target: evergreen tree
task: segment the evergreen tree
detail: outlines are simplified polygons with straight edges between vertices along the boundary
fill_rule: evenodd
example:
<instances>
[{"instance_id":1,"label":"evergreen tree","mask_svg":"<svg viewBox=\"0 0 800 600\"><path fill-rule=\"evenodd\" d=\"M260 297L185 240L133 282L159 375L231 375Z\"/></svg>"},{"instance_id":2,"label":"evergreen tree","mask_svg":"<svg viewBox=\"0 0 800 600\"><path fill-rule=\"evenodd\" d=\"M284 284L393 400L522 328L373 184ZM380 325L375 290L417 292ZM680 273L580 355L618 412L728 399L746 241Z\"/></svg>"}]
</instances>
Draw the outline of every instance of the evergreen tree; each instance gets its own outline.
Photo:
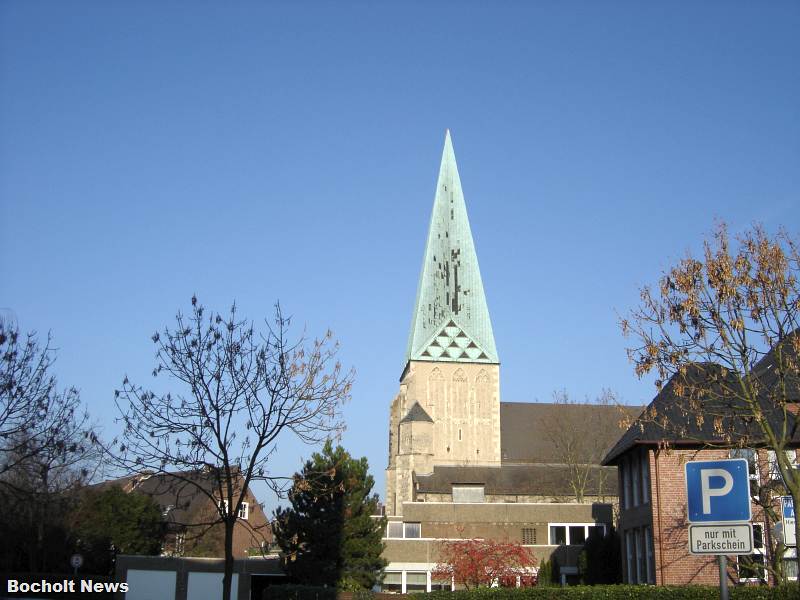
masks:
<instances>
[{"instance_id":1,"label":"evergreen tree","mask_svg":"<svg viewBox=\"0 0 800 600\"><path fill-rule=\"evenodd\" d=\"M164 534L161 509L153 499L137 492L127 493L116 485L102 490L94 489L86 490L72 516L72 532L76 538L76 549L84 554L85 561L84 570L91 573L113 573L116 554L131 554L156 555L160 553Z\"/></svg>"},{"instance_id":2,"label":"evergreen tree","mask_svg":"<svg viewBox=\"0 0 800 600\"><path fill-rule=\"evenodd\" d=\"M291 507L277 510L273 526L276 539L284 555L284 566L288 574L299 583L336 586L348 590L369 589L379 582L386 563L381 557L383 546L381 541L386 519L372 517L377 512L378 496L370 495L375 481L368 471L367 458L354 459L340 445L333 449L332 443L327 441L321 453L314 453L301 472L294 475L293 485L289 493Z\"/></svg>"},{"instance_id":3,"label":"evergreen tree","mask_svg":"<svg viewBox=\"0 0 800 600\"><path fill-rule=\"evenodd\" d=\"M583 563L581 570L583 582L590 585L603 584L617 584L622 582L621 563L622 565L620 537L612 526L604 536L596 535L591 535L585 543L581 558Z\"/></svg>"}]
</instances>

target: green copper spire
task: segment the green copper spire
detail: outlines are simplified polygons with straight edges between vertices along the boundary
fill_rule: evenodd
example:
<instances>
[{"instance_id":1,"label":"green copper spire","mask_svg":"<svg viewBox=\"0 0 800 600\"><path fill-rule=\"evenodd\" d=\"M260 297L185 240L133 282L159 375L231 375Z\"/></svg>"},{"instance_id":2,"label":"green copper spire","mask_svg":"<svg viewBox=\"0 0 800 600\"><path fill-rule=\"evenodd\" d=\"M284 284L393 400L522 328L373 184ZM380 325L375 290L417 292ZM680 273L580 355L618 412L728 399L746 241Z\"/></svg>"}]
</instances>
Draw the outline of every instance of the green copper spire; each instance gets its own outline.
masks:
<instances>
[{"instance_id":1,"label":"green copper spire","mask_svg":"<svg viewBox=\"0 0 800 600\"><path fill-rule=\"evenodd\" d=\"M490 319L450 135L449 129L446 134L433 209L412 322L406 360L421 360L499 363Z\"/></svg>"}]
</instances>

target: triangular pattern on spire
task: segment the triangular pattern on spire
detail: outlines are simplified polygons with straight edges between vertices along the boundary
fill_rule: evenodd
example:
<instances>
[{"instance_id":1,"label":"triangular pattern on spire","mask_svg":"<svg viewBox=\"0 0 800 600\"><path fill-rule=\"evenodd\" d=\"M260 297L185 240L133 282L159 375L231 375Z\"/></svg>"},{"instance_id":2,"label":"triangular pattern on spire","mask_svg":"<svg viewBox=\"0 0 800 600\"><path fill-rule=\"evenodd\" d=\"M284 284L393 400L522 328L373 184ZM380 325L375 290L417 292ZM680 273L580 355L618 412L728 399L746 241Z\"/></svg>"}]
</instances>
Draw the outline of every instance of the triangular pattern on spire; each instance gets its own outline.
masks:
<instances>
[{"instance_id":1,"label":"triangular pattern on spire","mask_svg":"<svg viewBox=\"0 0 800 600\"><path fill-rule=\"evenodd\" d=\"M446 325L422 346L423 350L419 354L419 358L425 360L433 360L463 362L492 362L488 357L483 349L451 319Z\"/></svg>"},{"instance_id":2,"label":"triangular pattern on spire","mask_svg":"<svg viewBox=\"0 0 800 600\"><path fill-rule=\"evenodd\" d=\"M406 356L407 360L428 360L499 363L490 319L449 130L446 134L435 197Z\"/></svg>"}]
</instances>

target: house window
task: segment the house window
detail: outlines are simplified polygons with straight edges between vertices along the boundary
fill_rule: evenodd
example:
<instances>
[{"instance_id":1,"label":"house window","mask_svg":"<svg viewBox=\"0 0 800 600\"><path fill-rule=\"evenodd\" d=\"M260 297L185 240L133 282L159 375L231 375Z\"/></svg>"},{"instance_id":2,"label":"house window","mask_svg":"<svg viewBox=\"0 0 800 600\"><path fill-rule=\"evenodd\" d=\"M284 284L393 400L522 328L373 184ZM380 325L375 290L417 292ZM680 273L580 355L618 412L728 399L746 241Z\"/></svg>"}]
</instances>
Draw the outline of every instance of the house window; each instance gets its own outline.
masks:
<instances>
[{"instance_id":1,"label":"house window","mask_svg":"<svg viewBox=\"0 0 800 600\"><path fill-rule=\"evenodd\" d=\"M569 526L569 536L570 544L575 545L579 544L583 544L586 540L586 534L587 534L585 526L580 525L578 526Z\"/></svg>"},{"instance_id":2,"label":"house window","mask_svg":"<svg viewBox=\"0 0 800 600\"><path fill-rule=\"evenodd\" d=\"M633 530L628 530L625 534L626 563L627 579L627 583L631 584L634 583L634 553Z\"/></svg>"},{"instance_id":3,"label":"house window","mask_svg":"<svg viewBox=\"0 0 800 600\"><path fill-rule=\"evenodd\" d=\"M643 565L644 555L642 545L642 530L638 528L634 530L635 557L636 567L635 574L636 572L636 578L635 583L644 583L644 572Z\"/></svg>"},{"instance_id":4,"label":"house window","mask_svg":"<svg viewBox=\"0 0 800 600\"><path fill-rule=\"evenodd\" d=\"M403 522L403 528L404 538L421 538L421 524L412 522Z\"/></svg>"},{"instance_id":5,"label":"house window","mask_svg":"<svg viewBox=\"0 0 800 600\"><path fill-rule=\"evenodd\" d=\"M787 548L783 558L783 562L784 572L788 580L796 581L798 577L798 564L796 548Z\"/></svg>"},{"instance_id":6,"label":"house window","mask_svg":"<svg viewBox=\"0 0 800 600\"><path fill-rule=\"evenodd\" d=\"M640 502L640 463L638 455L634 454L631 458L629 465L629 469L632 475L632 481L631 485L632 489L632 502L634 507L639 506Z\"/></svg>"},{"instance_id":7,"label":"house window","mask_svg":"<svg viewBox=\"0 0 800 600\"><path fill-rule=\"evenodd\" d=\"M454 503L481 503L485 502L485 490L483 485L452 485L452 495Z\"/></svg>"},{"instance_id":8,"label":"house window","mask_svg":"<svg viewBox=\"0 0 800 600\"><path fill-rule=\"evenodd\" d=\"M387 538L403 538L403 522L387 522Z\"/></svg>"},{"instance_id":9,"label":"house window","mask_svg":"<svg viewBox=\"0 0 800 600\"><path fill-rule=\"evenodd\" d=\"M522 545L536 545L536 528L522 528Z\"/></svg>"},{"instance_id":10,"label":"house window","mask_svg":"<svg viewBox=\"0 0 800 600\"><path fill-rule=\"evenodd\" d=\"M243 501L238 512L237 517L244 520L247 520L249 516L249 503ZM227 500L222 500L219 505L220 510L225 514L227 514L229 505Z\"/></svg>"},{"instance_id":11,"label":"house window","mask_svg":"<svg viewBox=\"0 0 800 600\"><path fill-rule=\"evenodd\" d=\"M654 561L654 552L652 532L652 528L649 526L644 526L644 538L646 558L646 567L647 583L655 584Z\"/></svg>"},{"instance_id":12,"label":"house window","mask_svg":"<svg viewBox=\"0 0 800 600\"><path fill-rule=\"evenodd\" d=\"M631 498L631 483L630 462L627 457L622 463L623 483L623 492L624 506L626 509L632 507Z\"/></svg>"},{"instance_id":13,"label":"house window","mask_svg":"<svg viewBox=\"0 0 800 600\"><path fill-rule=\"evenodd\" d=\"M550 532L549 545L567 545L567 530L566 526L550 526Z\"/></svg>"},{"instance_id":14,"label":"house window","mask_svg":"<svg viewBox=\"0 0 800 600\"><path fill-rule=\"evenodd\" d=\"M427 591L427 572L406 572L406 593L417 592L423 592Z\"/></svg>"},{"instance_id":15,"label":"house window","mask_svg":"<svg viewBox=\"0 0 800 600\"><path fill-rule=\"evenodd\" d=\"M768 453L769 477L771 481L782 481L782 477L778 463L775 451L770 450ZM788 462L793 466L796 462L796 450L786 450L785 452Z\"/></svg>"},{"instance_id":16,"label":"house window","mask_svg":"<svg viewBox=\"0 0 800 600\"><path fill-rule=\"evenodd\" d=\"M649 453L645 450L640 460L641 468L642 498L642 504L650 504L650 481L649 458Z\"/></svg>"},{"instance_id":17,"label":"house window","mask_svg":"<svg viewBox=\"0 0 800 600\"><path fill-rule=\"evenodd\" d=\"M748 464L748 473L750 481L751 492L751 496L756 497L758 496L759 481L759 473L757 455L756 450L749 448L738 448L730 450L730 458L739 458L747 460Z\"/></svg>"},{"instance_id":18,"label":"house window","mask_svg":"<svg viewBox=\"0 0 800 600\"><path fill-rule=\"evenodd\" d=\"M737 556L738 577L741 582L766 582L765 557L765 550L763 540L763 525L753 523L753 554L749 555L741 555Z\"/></svg>"},{"instance_id":19,"label":"house window","mask_svg":"<svg viewBox=\"0 0 800 600\"><path fill-rule=\"evenodd\" d=\"M402 572L385 572L382 584L381 585L381 591L392 593L402 593Z\"/></svg>"},{"instance_id":20,"label":"house window","mask_svg":"<svg viewBox=\"0 0 800 600\"><path fill-rule=\"evenodd\" d=\"M588 527L588 534L589 538L598 537L602 538L605 534L605 525L594 525Z\"/></svg>"},{"instance_id":21,"label":"house window","mask_svg":"<svg viewBox=\"0 0 800 600\"><path fill-rule=\"evenodd\" d=\"M550 524L549 529L549 545L582 545L590 535L605 535L605 525L601 524L587 523L578 524L572 523L566 523L562 524Z\"/></svg>"}]
</instances>

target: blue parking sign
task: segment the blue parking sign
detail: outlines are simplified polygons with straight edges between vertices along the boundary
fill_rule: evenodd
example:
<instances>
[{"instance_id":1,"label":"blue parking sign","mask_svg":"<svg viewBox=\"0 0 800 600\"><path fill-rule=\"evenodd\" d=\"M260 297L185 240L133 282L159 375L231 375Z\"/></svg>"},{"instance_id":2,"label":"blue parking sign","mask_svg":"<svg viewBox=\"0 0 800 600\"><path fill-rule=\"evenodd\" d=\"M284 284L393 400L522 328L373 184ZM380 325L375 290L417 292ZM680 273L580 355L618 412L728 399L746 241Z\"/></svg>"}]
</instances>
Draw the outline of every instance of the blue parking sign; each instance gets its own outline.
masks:
<instances>
[{"instance_id":1,"label":"blue parking sign","mask_svg":"<svg viewBox=\"0 0 800 600\"><path fill-rule=\"evenodd\" d=\"M795 514L792 496L785 496L781 497L782 511L783 519L795 519Z\"/></svg>"},{"instance_id":2,"label":"blue parking sign","mask_svg":"<svg viewBox=\"0 0 800 600\"><path fill-rule=\"evenodd\" d=\"M688 511L688 522L693 523L704 523L749 522L752 516L750 494L750 485L747 459L727 459L708 461L692 461L685 464L685 469Z\"/></svg>"}]
</instances>

